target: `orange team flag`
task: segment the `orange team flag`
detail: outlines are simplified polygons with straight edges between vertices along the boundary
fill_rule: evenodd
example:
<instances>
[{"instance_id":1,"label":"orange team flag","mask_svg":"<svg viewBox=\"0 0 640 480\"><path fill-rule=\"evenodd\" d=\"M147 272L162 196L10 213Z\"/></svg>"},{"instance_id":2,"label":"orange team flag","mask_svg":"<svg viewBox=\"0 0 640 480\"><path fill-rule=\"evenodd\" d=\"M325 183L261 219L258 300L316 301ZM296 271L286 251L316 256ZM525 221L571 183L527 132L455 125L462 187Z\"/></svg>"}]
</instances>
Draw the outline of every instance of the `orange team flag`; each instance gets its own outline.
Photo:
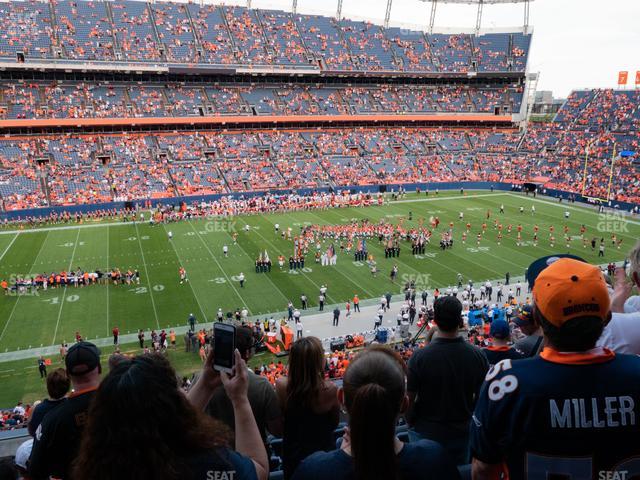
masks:
<instances>
[{"instance_id":1,"label":"orange team flag","mask_svg":"<svg viewBox=\"0 0 640 480\"><path fill-rule=\"evenodd\" d=\"M628 80L628 71L620 71L618 75L618 85L626 85Z\"/></svg>"},{"instance_id":2,"label":"orange team flag","mask_svg":"<svg viewBox=\"0 0 640 480\"><path fill-rule=\"evenodd\" d=\"M638 71L636 71L635 81L635 85L638 86L640 86L640 70Z\"/></svg>"}]
</instances>

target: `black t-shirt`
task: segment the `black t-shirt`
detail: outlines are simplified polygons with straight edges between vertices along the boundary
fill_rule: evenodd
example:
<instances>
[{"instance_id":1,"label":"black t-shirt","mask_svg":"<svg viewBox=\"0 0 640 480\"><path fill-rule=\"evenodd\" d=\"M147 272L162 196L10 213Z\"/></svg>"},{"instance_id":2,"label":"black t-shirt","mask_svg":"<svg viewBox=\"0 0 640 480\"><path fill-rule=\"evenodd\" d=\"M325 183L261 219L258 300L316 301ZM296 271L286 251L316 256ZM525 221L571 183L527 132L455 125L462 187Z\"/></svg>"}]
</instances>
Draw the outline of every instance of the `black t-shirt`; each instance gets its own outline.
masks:
<instances>
[{"instance_id":1,"label":"black t-shirt","mask_svg":"<svg viewBox=\"0 0 640 480\"><path fill-rule=\"evenodd\" d=\"M30 417L28 425L28 431L31 436L35 436L36 430L41 423L45 416L50 412L57 408L65 402L67 398L61 398L63 399L53 400L47 399L43 400L40 404L35 407Z\"/></svg>"},{"instance_id":2,"label":"black t-shirt","mask_svg":"<svg viewBox=\"0 0 640 480\"><path fill-rule=\"evenodd\" d=\"M330 451L335 449L335 442L334 431L337 426L337 414L331 410L321 413L315 413L311 409L290 401L284 413L284 427L282 460L285 479L290 479L300 462L316 451Z\"/></svg>"},{"instance_id":3,"label":"black t-shirt","mask_svg":"<svg viewBox=\"0 0 640 480\"><path fill-rule=\"evenodd\" d=\"M461 337L450 339L437 337L428 345L415 352L409 361L407 390L417 394L415 406L410 419L416 431L426 437L437 434L441 429L448 430L452 428L463 433L468 430L476 399L488 368L488 362L481 349L470 344Z\"/></svg>"},{"instance_id":4,"label":"black t-shirt","mask_svg":"<svg viewBox=\"0 0 640 480\"><path fill-rule=\"evenodd\" d=\"M455 480L460 478L458 471L448 454L438 443L428 440L421 441L405 444L397 456L401 480ZM355 477L354 470L353 458L340 449L330 452L318 452L310 456L300 464L291 480L350 480Z\"/></svg>"},{"instance_id":5,"label":"black t-shirt","mask_svg":"<svg viewBox=\"0 0 640 480\"><path fill-rule=\"evenodd\" d=\"M30 462L29 473L36 480L43 479L49 476L65 479L70 477L70 469L79 449L81 435L87 420L87 415L90 404L96 390L92 390L70 395L62 405L49 413L44 419L36 431Z\"/></svg>"},{"instance_id":6,"label":"black t-shirt","mask_svg":"<svg viewBox=\"0 0 640 480\"><path fill-rule=\"evenodd\" d=\"M494 365L502 360L507 359L515 360L527 358L522 353L518 351L511 347L497 347L491 346L486 348L482 349L482 351L487 358L490 366Z\"/></svg>"},{"instance_id":7,"label":"black t-shirt","mask_svg":"<svg viewBox=\"0 0 640 480\"><path fill-rule=\"evenodd\" d=\"M267 444L267 426L269 422L277 420L282 415L276 394L274 389L267 379L250 371L248 373L249 384L248 389L248 397L256 422L264 443ZM226 424L233 431L235 428L235 418L233 406L227 395L223 386L219 386L214 392L210 401L205 410L210 416L219 420Z\"/></svg>"}]
</instances>

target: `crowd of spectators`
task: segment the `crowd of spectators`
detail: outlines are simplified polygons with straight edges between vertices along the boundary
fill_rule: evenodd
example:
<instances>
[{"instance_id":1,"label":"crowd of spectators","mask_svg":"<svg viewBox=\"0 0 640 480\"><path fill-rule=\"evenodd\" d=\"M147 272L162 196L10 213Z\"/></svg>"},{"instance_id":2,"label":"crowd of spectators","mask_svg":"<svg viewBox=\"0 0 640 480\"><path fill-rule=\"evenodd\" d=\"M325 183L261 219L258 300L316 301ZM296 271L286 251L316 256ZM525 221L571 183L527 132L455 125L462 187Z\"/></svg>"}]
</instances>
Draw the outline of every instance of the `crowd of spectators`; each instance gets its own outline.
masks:
<instances>
[{"instance_id":1,"label":"crowd of spectators","mask_svg":"<svg viewBox=\"0 0 640 480\"><path fill-rule=\"evenodd\" d=\"M217 114L253 115L253 107L258 115L315 115L405 113L493 113L496 107L502 109L505 105L508 112L519 112L522 98L511 97L522 87L478 87L373 85L365 87L311 87L296 85L269 85L203 87L183 84L153 84L70 82L0 83L0 104L7 106L0 111L0 119L61 118L183 117Z\"/></svg>"},{"instance_id":2,"label":"crowd of spectators","mask_svg":"<svg viewBox=\"0 0 640 480\"><path fill-rule=\"evenodd\" d=\"M426 71L459 72L524 71L531 35L516 32L496 34L427 34L394 28L386 29L368 22L241 7L163 2L151 5L134 1L96 2L76 0L58 0L50 8L34 0L7 3L0 11L2 33L0 37L0 57L15 59L17 53L24 54L26 59L67 59L71 61L142 62L185 64L206 64L308 68L321 68L346 71Z\"/></svg>"},{"instance_id":3,"label":"crowd of spectators","mask_svg":"<svg viewBox=\"0 0 640 480\"><path fill-rule=\"evenodd\" d=\"M549 183L566 190L580 193L584 190L586 196L634 202L640 190L640 180L638 174L637 153L640 149L640 130L637 120L640 113L640 92L616 90L573 91L553 121L528 128L519 150L529 152L536 156L530 170L536 169L539 176L548 178ZM618 156L623 151L635 152L635 156Z\"/></svg>"},{"instance_id":4,"label":"crowd of spectators","mask_svg":"<svg viewBox=\"0 0 640 480\"><path fill-rule=\"evenodd\" d=\"M0 57L10 57L15 59L18 52L37 59L46 58L52 58L51 48L53 36L53 32L48 5L34 0L7 3L0 6Z\"/></svg>"},{"instance_id":5,"label":"crowd of spectators","mask_svg":"<svg viewBox=\"0 0 640 480\"><path fill-rule=\"evenodd\" d=\"M367 128L246 132L189 132L185 134L51 135L32 138L0 140L0 195L7 210L36 206L99 203L106 201L264 190L287 188L315 188L331 186L460 181L515 182L529 180L571 192L582 192L584 177L585 149L589 146L585 194L601 198L609 196L614 200L638 202L640 191L638 164L633 156L616 158L612 175L611 156L625 149L637 152L640 145L640 131L594 133L590 136L577 130L554 130L554 125L533 126L523 135L513 131L489 129Z\"/></svg>"}]
</instances>

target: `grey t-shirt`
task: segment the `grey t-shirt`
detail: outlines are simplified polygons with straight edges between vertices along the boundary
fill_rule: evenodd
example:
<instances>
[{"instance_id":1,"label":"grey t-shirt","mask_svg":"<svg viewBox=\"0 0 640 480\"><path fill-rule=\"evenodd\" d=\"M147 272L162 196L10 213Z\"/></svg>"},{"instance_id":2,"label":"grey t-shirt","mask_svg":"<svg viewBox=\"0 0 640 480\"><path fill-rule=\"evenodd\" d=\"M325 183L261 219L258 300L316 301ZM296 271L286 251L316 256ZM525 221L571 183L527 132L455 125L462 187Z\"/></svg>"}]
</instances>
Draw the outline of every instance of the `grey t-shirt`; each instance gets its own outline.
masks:
<instances>
[{"instance_id":1,"label":"grey t-shirt","mask_svg":"<svg viewBox=\"0 0 640 480\"><path fill-rule=\"evenodd\" d=\"M248 390L248 397L256 422L264 443L266 444L267 428L267 422L276 420L282 415L277 397L274 388L265 377L259 376L249 369L248 376L249 383ZM234 431L235 423L235 419L232 405L223 386L219 386L215 391L210 401L205 410L206 413L228 425L231 430Z\"/></svg>"}]
</instances>

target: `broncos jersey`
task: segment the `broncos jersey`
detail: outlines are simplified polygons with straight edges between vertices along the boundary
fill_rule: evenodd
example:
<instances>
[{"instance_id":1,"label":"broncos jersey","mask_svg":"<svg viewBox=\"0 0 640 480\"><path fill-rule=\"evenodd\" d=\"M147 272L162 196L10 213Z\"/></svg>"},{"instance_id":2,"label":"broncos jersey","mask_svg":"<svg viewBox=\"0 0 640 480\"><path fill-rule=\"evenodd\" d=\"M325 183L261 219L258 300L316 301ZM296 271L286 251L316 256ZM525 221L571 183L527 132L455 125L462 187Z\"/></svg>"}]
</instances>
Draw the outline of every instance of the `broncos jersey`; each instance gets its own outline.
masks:
<instances>
[{"instance_id":1,"label":"broncos jersey","mask_svg":"<svg viewBox=\"0 0 640 480\"><path fill-rule=\"evenodd\" d=\"M537 357L515 361L507 359L496 364L488 372L477 403L471 426L471 448L474 458L489 464L505 464L510 480L528 479L567 480L615 479L620 480L640 479L640 357L628 355L616 355L607 349L597 349L583 353L563 353L547 348Z\"/></svg>"}]
</instances>

